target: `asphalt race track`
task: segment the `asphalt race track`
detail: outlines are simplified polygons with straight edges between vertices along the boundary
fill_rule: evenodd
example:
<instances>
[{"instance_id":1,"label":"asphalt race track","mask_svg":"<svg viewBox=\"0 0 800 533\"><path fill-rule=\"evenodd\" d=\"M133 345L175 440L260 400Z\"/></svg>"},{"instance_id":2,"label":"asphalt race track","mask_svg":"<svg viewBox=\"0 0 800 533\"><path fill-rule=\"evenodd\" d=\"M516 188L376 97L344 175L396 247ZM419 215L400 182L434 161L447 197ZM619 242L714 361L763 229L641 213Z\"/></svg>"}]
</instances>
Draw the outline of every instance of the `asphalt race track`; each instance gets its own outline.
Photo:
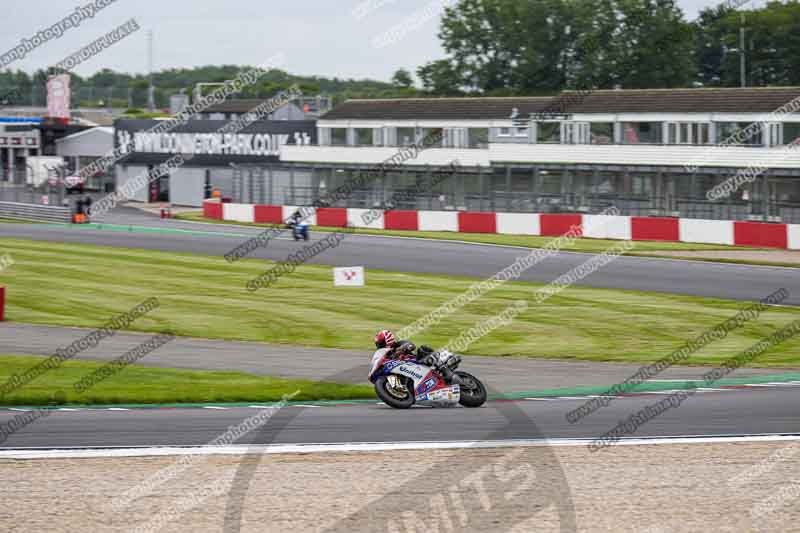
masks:
<instances>
[{"instance_id":1,"label":"asphalt race track","mask_svg":"<svg viewBox=\"0 0 800 533\"><path fill-rule=\"evenodd\" d=\"M240 443L275 444L482 440L488 439L597 438L633 413L666 397L662 394L639 394L616 399L608 406L572 425L566 421L565 414L585 402L586 398L490 402L481 409L439 409L417 408L399 412L376 402L351 405L306 407L294 406L278 409L263 430L245 437ZM8 437L0 448L130 447L147 446L202 446L264 407L255 407L152 409L96 409L56 410ZM632 257L622 257L580 282L588 286L661 292L752 301L785 287L791 294L785 304L800 305L800 275L793 269ZM800 401L800 383L739 390L701 392L639 428L633 437L668 436L778 434L800 433L800 422L796 407ZM364 265L369 269L489 277L510 264L527 250L452 242L349 235L337 249L329 250L311 262L343 266ZM123 223L164 228L164 233L40 225L0 224L0 237L5 237L197 253L222 256L249 237L261 233L261 229L166 221L123 209L108 223ZM590 258L590 254L561 252L522 274L521 280L549 282ZM282 237L254 253L251 257L280 260L304 245ZM24 353L47 353L51 347L34 341ZM4 424L21 412L0 410L0 424ZM252 364L246 347L236 345L242 353L240 365ZM204 366L202 362L188 361L184 353L183 367ZM4 341L24 348L24 338ZM573 385L583 385L579 371Z\"/></svg>"},{"instance_id":2,"label":"asphalt race track","mask_svg":"<svg viewBox=\"0 0 800 533\"><path fill-rule=\"evenodd\" d=\"M790 295L783 304L800 306L800 277L795 269L640 257L620 257L577 283L593 287L640 290L748 301L756 301L781 288L789 289ZM308 262L338 266L357 266L388 271L459 275L483 278L488 278L529 252L519 248L479 245L454 242L361 235L348 235L337 248L327 250ZM129 215L139 225L153 225L180 231L162 233L45 225L0 224L0 237L4 237L195 253L221 256L263 230L257 228L231 227L209 224L192 224L179 221L163 221ZM593 254L561 252L545 260L522 274L519 280L547 283L568 272L591 258ZM253 253L250 257L281 261L304 245L281 237ZM314 238L325 238L328 234L316 232Z\"/></svg>"},{"instance_id":3,"label":"asphalt race track","mask_svg":"<svg viewBox=\"0 0 800 533\"><path fill-rule=\"evenodd\" d=\"M490 402L480 409L453 408L449 409L415 408L403 411L376 404L321 407L289 407L278 410L264 427L245 436L238 444L276 444L475 441L482 440L577 438L593 439L605 433L633 413L664 398L664 395L647 394L616 399L609 405L573 424L566 422L565 414L583 403L584 399L557 401ZM1 448L133 447L146 446L199 446L207 444L234 425L259 412L257 408L232 408L228 409L105 410L57 411L11 435ZM800 386L768 388L752 391L734 391L699 393L640 427L633 437L664 436L709 436L800 433L800 422L796 407L800 401ZM0 423L4 424L20 412L0 411Z\"/></svg>"}]
</instances>

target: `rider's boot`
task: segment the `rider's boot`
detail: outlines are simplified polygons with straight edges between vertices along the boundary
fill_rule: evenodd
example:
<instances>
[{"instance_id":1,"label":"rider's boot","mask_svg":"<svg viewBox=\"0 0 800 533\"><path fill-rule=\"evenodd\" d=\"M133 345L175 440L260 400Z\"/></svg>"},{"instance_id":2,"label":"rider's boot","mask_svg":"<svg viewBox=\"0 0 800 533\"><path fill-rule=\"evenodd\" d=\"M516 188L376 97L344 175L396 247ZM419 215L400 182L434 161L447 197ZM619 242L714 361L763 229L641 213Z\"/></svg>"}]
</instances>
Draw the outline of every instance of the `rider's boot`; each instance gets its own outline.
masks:
<instances>
[{"instance_id":1,"label":"rider's boot","mask_svg":"<svg viewBox=\"0 0 800 533\"><path fill-rule=\"evenodd\" d=\"M455 384L463 386L466 385L462 379L451 370L444 366L437 369L447 384Z\"/></svg>"}]
</instances>

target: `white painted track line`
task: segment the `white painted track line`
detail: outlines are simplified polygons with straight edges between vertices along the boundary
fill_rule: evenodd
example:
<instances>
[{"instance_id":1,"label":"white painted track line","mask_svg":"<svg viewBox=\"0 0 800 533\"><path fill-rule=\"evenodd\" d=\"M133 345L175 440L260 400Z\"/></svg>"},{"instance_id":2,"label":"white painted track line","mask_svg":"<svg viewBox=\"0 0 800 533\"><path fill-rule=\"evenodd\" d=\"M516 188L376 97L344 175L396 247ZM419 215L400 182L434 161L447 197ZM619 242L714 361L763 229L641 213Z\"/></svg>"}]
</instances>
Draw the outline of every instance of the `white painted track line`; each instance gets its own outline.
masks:
<instances>
[{"instance_id":1,"label":"white painted track line","mask_svg":"<svg viewBox=\"0 0 800 533\"><path fill-rule=\"evenodd\" d=\"M475 449L521 447L544 447L585 446L592 443L594 439L539 439L533 440L477 441L378 443L309 444L175 447L106 448L0 450L0 459L102 458L199 455L254 455L277 454L366 452L408 450ZM800 441L800 435L771 434L766 435L716 436L684 436L622 439L613 445L617 446L672 444L699 444L722 443Z\"/></svg>"}]
</instances>

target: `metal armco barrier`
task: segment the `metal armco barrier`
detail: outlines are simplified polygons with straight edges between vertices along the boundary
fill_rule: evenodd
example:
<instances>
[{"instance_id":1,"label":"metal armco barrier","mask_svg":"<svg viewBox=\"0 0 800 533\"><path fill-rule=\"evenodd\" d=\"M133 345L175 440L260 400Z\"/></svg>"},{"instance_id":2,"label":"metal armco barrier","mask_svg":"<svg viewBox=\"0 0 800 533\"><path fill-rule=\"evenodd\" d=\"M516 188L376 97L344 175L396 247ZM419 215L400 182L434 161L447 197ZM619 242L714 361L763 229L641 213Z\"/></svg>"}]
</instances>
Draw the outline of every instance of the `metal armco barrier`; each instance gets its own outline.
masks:
<instances>
[{"instance_id":1,"label":"metal armco barrier","mask_svg":"<svg viewBox=\"0 0 800 533\"><path fill-rule=\"evenodd\" d=\"M71 222L71 216L70 209L65 207L9 202L0 202L0 218L13 218L29 220L65 223Z\"/></svg>"}]
</instances>

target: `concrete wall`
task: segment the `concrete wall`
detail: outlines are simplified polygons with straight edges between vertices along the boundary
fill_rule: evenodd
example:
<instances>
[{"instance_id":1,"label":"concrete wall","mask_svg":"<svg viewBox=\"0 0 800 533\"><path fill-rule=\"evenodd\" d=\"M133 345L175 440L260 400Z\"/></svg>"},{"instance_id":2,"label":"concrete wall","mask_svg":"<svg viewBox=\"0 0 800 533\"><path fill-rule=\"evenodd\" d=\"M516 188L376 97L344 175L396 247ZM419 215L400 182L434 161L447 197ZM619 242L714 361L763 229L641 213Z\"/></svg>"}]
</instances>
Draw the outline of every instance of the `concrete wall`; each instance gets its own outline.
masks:
<instances>
[{"instance_id":1,"label":"concrete wall","mask_svg":"<svg viewBox=\"0 0 800 533\"><path fill-rule=\"evenodd\" d=\"M198 207L202 206L205 192L205 169L199 168L189 168L183 167L172 173L170 177L170 203L174 205Z\"/></svg>"}]
</instances>

